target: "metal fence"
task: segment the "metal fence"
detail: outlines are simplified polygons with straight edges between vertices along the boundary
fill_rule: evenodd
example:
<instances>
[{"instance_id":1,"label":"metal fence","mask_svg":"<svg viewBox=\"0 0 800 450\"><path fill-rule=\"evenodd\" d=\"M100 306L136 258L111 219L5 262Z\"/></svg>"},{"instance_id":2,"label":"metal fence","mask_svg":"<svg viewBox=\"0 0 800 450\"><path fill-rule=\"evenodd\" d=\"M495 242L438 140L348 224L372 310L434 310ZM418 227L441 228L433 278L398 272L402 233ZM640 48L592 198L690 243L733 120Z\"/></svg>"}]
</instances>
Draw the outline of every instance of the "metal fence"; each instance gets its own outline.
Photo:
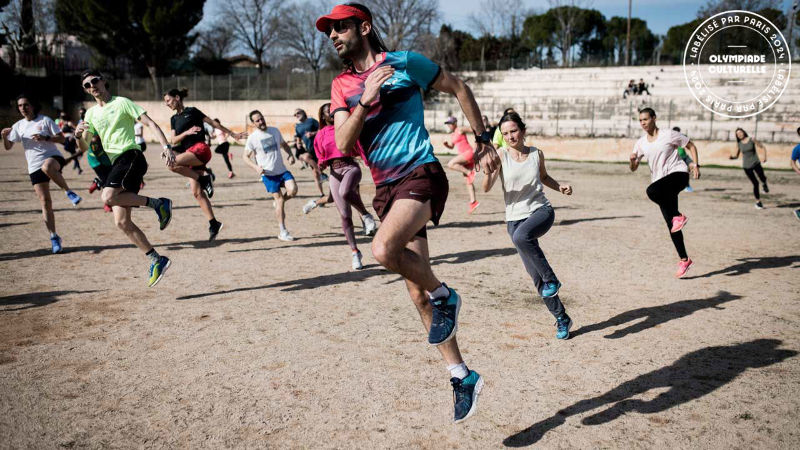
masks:
<instances>
[{"instance_id":1,"label":"metal fence","mask_svg":"<svg viewBox=\"0 0 800 450\"><path fill-rule=\"evenodd\" d=\"M157 77L155 84L151 78L132 78L112 80L112 90L120 95L137 100L156 100L161 98L163 93L173 88L188 88L193 100L272 100L329 98L331 81L340 71L328 70L320 72L317 87L312 72L296 72L289 70L282 71L272 70L257 74L201 75Z\"/></svg>"},{"instance_id":2,"label":"metal fence","mask_svg":"<svg viewBox=\"0 0 800 450\"><path fill-rule=\"evenodd\" d=\"M734 139L734 129L741 127L758 140L773 143L793 143L797 140L796 125L800 120L800 109L789 105L777 105L773 108L785 108L777 111L770 111L745 119L731 119L715 115L695 102L648 98L645 105L639 97L632 100L614 99L547 99L520 103L512 105L525 121L528 133L543 136L632 138L640 136L642 131L638 121L638 109L646 105L657 111L659 127L666 129L678 126L682 132L697 140L718 140L729 141ZM455 115L463 126L468 124L458 104L448 99L444 101L434 101L427 104L426 125L429 129L444 132L446 128L443 124L447 116ZM482 113L488 116L491 122L498 122L503 109L511 105L491 102L479 104Z\"/></svg>"}]
</instances>

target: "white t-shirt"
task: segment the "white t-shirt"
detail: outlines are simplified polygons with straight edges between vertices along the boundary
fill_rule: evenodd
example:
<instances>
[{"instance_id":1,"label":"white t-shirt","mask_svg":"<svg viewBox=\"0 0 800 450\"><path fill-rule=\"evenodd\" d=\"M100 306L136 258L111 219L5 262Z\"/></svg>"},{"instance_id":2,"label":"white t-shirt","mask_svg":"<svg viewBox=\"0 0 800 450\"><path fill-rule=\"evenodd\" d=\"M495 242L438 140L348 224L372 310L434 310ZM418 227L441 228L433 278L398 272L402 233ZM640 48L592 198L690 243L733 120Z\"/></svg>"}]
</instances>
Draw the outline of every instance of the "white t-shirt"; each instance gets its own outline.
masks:
<instances>
[{"instance_id":1,"label":"white t-shirt","mask_svg":"<svg viewBox=\"0 0 800 450\"><path fill-rule=\"evenodd\" d=\"M22 142L28 166L28 174L33 173L40 169L45 161L52 156L62 156L55 144L51 141L37 141L33 140L33 136L37 134L44 135L53 137L62 132L52 119L46 116L40 114L30 121L24 118L14 124L7 140L13 142Z\"/></svg>"},{"instance_id":2,"label":"white t-shirt","mask_svg":"<svg viewBox=\"0 0 800 450\"><path fill-rule=\"evenodd\" d=\"M679 132L672 130L659 130L658 135L654 142L648 142L646 133L639 139L634 146L633 153L638 156L640 162L643 157L647 159L651 173L651 182L654 182L674 172L688 172L688 166L680 157L677 150L680 147L685 147L690 139L685 135Z\"/></svg>"},{"instance_id":3,"label":"white t-shirt","mask_svg":"<svg viewBox=\"0 0 800 450\"><path fill-rule=\"evenodd\" d=\"M142 123L137 121L134 125L135 141L137 144L141 144L145 143L145 140L143 136L143 131L144 127Z\"/></svg>"},{"instance_id":4,"label":"white t-shirt","mask_svg":"<svg viewBox=\"0 0 800 450\"><path fill-rule=\"evenodd\" d=\"M246 155L249 155L255 151L257 164L263 169L266 175L279 175L287 171L281 155L281 145L284 141L279 130L274 127L267 127L266 131L262 131L258 129L248 136L244 150Z\"/></svg>"}]
</instances>

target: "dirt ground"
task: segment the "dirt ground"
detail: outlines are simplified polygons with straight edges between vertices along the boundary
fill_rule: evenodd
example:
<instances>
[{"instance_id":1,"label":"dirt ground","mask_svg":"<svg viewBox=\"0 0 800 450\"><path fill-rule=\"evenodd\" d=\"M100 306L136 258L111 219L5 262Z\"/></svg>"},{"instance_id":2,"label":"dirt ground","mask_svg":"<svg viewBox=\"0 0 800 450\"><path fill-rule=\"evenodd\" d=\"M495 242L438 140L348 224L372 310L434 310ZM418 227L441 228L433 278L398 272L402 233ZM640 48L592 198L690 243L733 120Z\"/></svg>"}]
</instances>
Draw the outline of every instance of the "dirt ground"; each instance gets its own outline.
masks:
<instances>
[{"instance_id":1,"label":"dirt ground","mask_svg":"<svg viewBox=\"0 0 800 450\"><path fill-rule=\"evenodd\" d=\"M207 225L182 178L166 171L152 151L145 195L169 196L176 202L172 224L162 233L151 209L135 210L134 219L173 265L156 288L146 288L148 262L114 226L111 216L103 212L98 194L85 191L92 177L64 169L70 183L85 199L74 209L61 191L54 192L57 225L67 251L53 256L20 150L0 155L0 448L120 447L221 448L493 448L536 444L546 448L800 448L800 224L790 212L800 205L800 178L793 173L768 171L771 192L763 196L766 210L754 210L750 185L740 169L704 169L702 180L692 182L697 192L681 194L681 210L691 219L684 231L693 266L686 280L673 279L677 258L657 207L646 198L647 167L633 175L621 164L550 162L549 173L574 187L573 197L546 192L556 209L556 224L540 243L563 284L561 295L575 323L570 341L556 341L553 319L536 295L505 230L501 191L479 196L481 205L473 216L466 213L466 192L460 176L450 175L451 193L441 226L428 231L435 274L460 292L464 300L458 337L468 364L487 379L477 414L461 425L452 424L452 392L444 362L430 345L401 281L375 264L367 238L359 237L366 269L353 272L335 208L324 207L304 216L300 206L315 194L309 171L290 167L299 180L300 198L288 203L288 226L297 241L279 242L272 207L257 177L243 167L236 148L236 179L218 178L213 204L224 227L216 243L207 243ZM361 193L370 202L375 190L366 173ZM217 154L211 164L223 176L224 166Z\"/></svg>"}]
</instances>

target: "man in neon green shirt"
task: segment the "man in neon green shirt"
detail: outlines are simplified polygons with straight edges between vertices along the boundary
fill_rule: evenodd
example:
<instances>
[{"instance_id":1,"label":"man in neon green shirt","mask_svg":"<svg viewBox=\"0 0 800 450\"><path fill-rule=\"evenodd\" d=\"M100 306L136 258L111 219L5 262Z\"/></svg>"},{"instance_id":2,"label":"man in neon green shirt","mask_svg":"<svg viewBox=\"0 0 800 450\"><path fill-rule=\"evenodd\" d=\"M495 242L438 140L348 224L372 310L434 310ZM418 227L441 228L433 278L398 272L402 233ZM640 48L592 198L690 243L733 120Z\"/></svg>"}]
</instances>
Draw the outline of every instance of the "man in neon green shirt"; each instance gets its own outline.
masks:
<instances>
[{"instance_id":1,"label":"man in neon green shirt","mask_svg":"<svg viewBox=\"0 0 800 450\"><path fill-rule=\"evenodd\" d=\"M149 117L143 109L127 98L111 95L102 74L96 70L85 70L81 76L81 83L87 93L93 96L97 104L86 112L85 119L77 128L75 134L79 141L81 152L85 152L88 148L87 141L91 140L92 135L99 136L112 165L101 194L104 203L112 208L116 225L123 231L134 244L148 256L150 263L148 286L153 286L158 283L171 263L167 257L158 254L139 227L134 224L131 218L131 208L145 206L153 208L157 215L161 231L169 224L171 217L172 201L166 198L153 198L137 195L148 166L145 158L139 146L135 141L134 124L137 119L152 129L164 148L162 155L169 167L175 163L175 156L162 131Z\"/></svg>"}]
</instances>

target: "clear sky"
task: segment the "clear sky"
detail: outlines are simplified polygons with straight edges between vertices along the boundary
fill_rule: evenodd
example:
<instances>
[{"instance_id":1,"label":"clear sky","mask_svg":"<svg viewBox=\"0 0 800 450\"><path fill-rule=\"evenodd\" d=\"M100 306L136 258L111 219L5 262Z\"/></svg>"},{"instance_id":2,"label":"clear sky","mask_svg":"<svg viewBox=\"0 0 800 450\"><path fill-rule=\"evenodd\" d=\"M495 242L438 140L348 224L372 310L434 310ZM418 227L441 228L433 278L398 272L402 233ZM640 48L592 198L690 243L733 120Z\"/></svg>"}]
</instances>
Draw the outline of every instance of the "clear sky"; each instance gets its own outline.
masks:
<instances>
[{"instance_id":1,"label":"clear sky","mask_svg":"<svg viewBox=\"0 0 800 450\"><path fill-rule=\"evenodd\" d=\"M665 34L670 27L691 21L696 18L698 9L705 4L707 0L632 0L632 16L645 20L652 31L657 34ZM443 23L449 23L457 29L472 32L474 28L468 17L473 13L479 13L484 0L440 0L440 9ZM615 16L627 17L628 0L587 0L584 7L597 9L608 18ZM517 7L521 9L533 9L541 13L550 8L548 0L506 0L509 7ZM207 0L204 17L204 21L211 16L211 12L220 4L225 4L225 0ZM788 11L791 0L780 0L784 12ZM338 1L332 3L344 3L344 1Z\"/></svg>"}]
</instances>

